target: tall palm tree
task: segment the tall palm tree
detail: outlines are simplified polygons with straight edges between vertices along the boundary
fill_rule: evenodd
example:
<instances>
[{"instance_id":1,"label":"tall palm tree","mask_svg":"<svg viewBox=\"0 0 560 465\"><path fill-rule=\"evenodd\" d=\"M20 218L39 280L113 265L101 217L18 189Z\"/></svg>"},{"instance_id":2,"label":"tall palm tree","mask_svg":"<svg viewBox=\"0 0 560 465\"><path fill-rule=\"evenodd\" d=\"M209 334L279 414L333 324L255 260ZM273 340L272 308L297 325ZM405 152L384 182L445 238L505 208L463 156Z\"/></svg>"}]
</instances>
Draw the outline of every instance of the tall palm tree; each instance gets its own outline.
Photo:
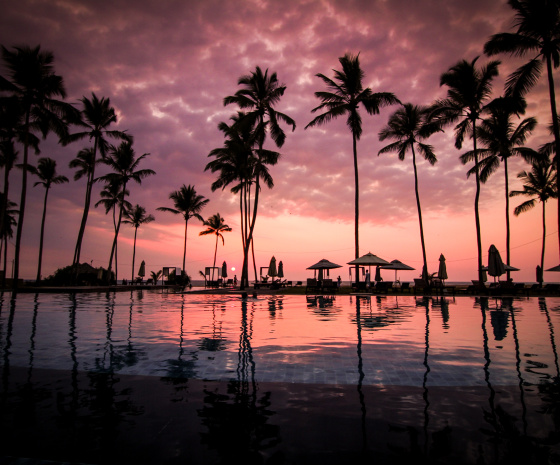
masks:
<instances>
[{"instance_id":1,"label":"tall palm tree","mask_svg":"<svg viewBox=\"0 0 560 465\"><path fill-rule=\"evenodd\" d=\"M183 272L186 272L186 256L187 234L188 222L193 216L202 222L204 221L200 213L209 201L204 196L197 194L194 186L189 185L187 186L183 185L180 189L169 194L169 199L173 200L174 208L164 207L158 207L156 210L170 212L174 214L182 214L185 221L184 246L183 261Z\"/></svg>"},{"instance_id":2,"label":"tall palm tree","mask_svg":"<svg viewBox=\"0 0 560 465\"><path fill-rule=\"evenodd\" d=\"M98 150L104 160L110 147L107 137L132 143L132 137L128 135L124 131L112 130L106 129L112 124L117 122L117 116L114 109L110 104L110 99L103 97L100 100L93 92L91 100L84 96L81 100L83 105L82 114L83 123L81 124L87 129L70 135L64 140L65 144L85 139L93 140L92 155L88 155L94 158L90 163L90 167L87 172L87 180L85 204L75 249L73 261L74 265L79 263L83 238L87 221L91 200L92 189L95 179L95 170Z\"/></svg>"},{"instance_id":3,"label":"tall palm tree","mask_svg":"<svg viewBox=\"0 0 560 465\"><path fill-rule=\"evenodd\" d=\"M68 178L62 175L58 175L56 169L56 161L48 157L44 158L40 158L38 162L37 168L29 166L30 172L38 177L39 181L35 182L34 186L42 185L45 189L45 193L43 205L43 209L41 225L40 238L39 253L37 273L36 282L39 283L41 279L42 260L44 237L45 222L46 216L48 195L49 191L53 184L61 184L69 182Z\"/></svg>"},{"instance_id":4,"label":"tall palm tree","mask_svg":"<svg viewBox=\"0 0 560 465\"><path fill-rule=\"evenodd\" d=\"M423 270L422 275L425 280L427 286L428 272L427 261L418 184L418 179L416 161L416 150L433 166L437 161L432 146L421 142L435 132L439 130L439 126L429 121L429 109L426 107L420 107L410 103L406 103L392 114L389 119L387 126L380 131L379 136L380 142L388 139L396 141L379 150L378 154L393 152L397 152L400 160L404 160L407 151L411 150L414 173L416 199L418 214L423 260Z\"/></svg>"},{"instance_id":5,"label":"tall palm tree","mask_svg":"<svg viewBox=\"0 0 560 465\"><path fill-rule=\"evenodd\" d=\"M338 59L343 70L334 70L334 80L320 73L316 75L326 84L328 90L315 92L315 96L323 102L311 111L314 113L318 111L324 111L312 120L305 128L326 124L337 117L347 115L346 123L352 134L353 148L355 194L355 258L359 258L359 183L357 149L357 143L362 134L362 119L358 110L362 105L368 114L373 115L379 114L381 108L387 106L400 103L393 93L383 92L374 93L371 89L363 87L364 73L360 66L359 55L354 56L348 53ZM356 265L356 279L359 280L358 265Z\"/></svg>"},{"instance_id":6,"label":"tall palm tree","mask_svg":"<svg viewBox=\"0 0 560 465\"><path fill-rule=\"evenodd\" d=\"M99 205L103 205L105 209L105 214L112 213L113 225L115 234L117 234L117 210L120 211L121 204L125 211L132 208L132 204L125 199L130 193L128 190L122 191L119 182L108 182L100 193L101 198L95 205L96 209ZM115 244L115 275L118 275L118 248Z\"/></svg>"},{"instance_id":7,"label":"tall palm tree","mask_svg":"<svg viewBox=\"0 0 560 465\"><path fill-rule=\"evenodd\" d=\"M137 204L135 206L129 209L125 210L125 214L126 218L123 222L131 225L135 228L134 239L131 281L134 281L135 254L137 234L137 230L141 225L146 224L155 220L155 217L152 215L147 213L145 208Z\"/></svg>"},{"instance_id":8,"label":"tall palm tree","mask_svg":"<svg viewBox=\"0 0 560 465\"><path fill-rule=\"evenodd\" d=\"M137 158L131 142L124 141L117 147L111 147L109 156L103 161L114 171L99 178L109 183L113 183L121 186L122 200L125 200L127 184L131 181L141 184L143 179L149 176L156 174L154 170L148 169L138 169L139 164L150 154L145 153ZM121 202L119 214L108 267L108 279L110 279L111 269L124 209L124 204Z\"/></svg>"},{"instance_id":9,"label":"tall palm tree","mask_svg":"<svg viewBox=\"0 0 560 465\"><path fill-rule=\"evenodd\" d=\"M80 119L79 112L71 105L56 98L66 98L66 92L62 77L55 74L53 65L54 57L50 51L41 51L40 46L33 48L28 46L16 47L11 51L2 46L2 54L10 80L0 76L0 90L8 92L19 100L24 115L23 124L23 162L19 216L17 227L14 266L14 290L16 290L19 276L19 260L26 202L28 157L28 153L31 142L30 135L37 130L45 137L51 131L62 139L68 135L68 123L77 123Z\"/></svg>"},{"instance_id":10,"label":"tall palm tree","mask_svg":"<svg viewBox=\"0 0 560 465\"><path fill-rule=\"evenodd\" d=\"M493 78L498 75L499 61L492 61L480 68L476 68L477 57L470 62L462 60L440 76L440 84L448 87L446 98L435 102L432 115L438 118L442 126L461 120L455 127L455 147L461 150L465 136L470 135L473 141L473 149L474 169L476 184L475 202L474 203L476 230L478 273L479 283L483 282L481 232L479 212L480 185L479 164L477 145L477 124L491 95Z\"/></svg>"},{"instance_id":11,"label":"tall palm tree","mask_svg":"<svg viewBox=\"0 0 560 465\"><path fill-rule=\"evenodd\" d=\"M517 30L513 33L499 33L491 36L484 46L484 52L490 56L502 53L507 53L514 56L522 57L531 54L535 54L531 60L517 69L508 79L506 83L506 94L523 97L536 83L542 72L544 62L547 73L556 158L556 169L560 171L560 128L556 106L553 68L557 68L560 64L560 0L507 0L509 4L515 12L515 21L514 25ZM560 201L558 207L558 239L560 245Z\"/></svg>"},{"instance_id":12,"label":"tall palm tree","mask_svg":"<svg viewBox=\"0 0 560 465\"><path fill-rule=\"evenodd\" d=\"M230 190L235 194L239 194L242 244L244 248L248 241L249 224L251 212L251 190L256 181L256 175L269 188L275 186L267 165L275 165L280 157L280 153L268 150L262 149L260 158L255 149L255 139L256 131L247 125L238 124L243 120L245 113L239 112L230 119L234 122L230 125L222 121L218 126L226 138L223 147L212 150L208 156L215 158L205 166L205 171L219 172L219 177L211 184L212 192L220 188L224 189L229 185L233 184ZM254 238L250 244L253 257L253 264L256 280L256 263L254 255Z\"/></svg>"},{"instance_id":13,"label":"tall palm tree","mask_svg":"<svg viewBox=\"0 0 560 465\"><path fill-rule=\"evenodd\" d=\"M3 268L4 272L2 276L2 287L5 287L5 283L7 268L7 257L8 239L13 237L13 229L17 224L18 210L14 208L18 206L16 203L9 201L3 201L4 194L0 192L0 201L7 206L3 214L5 218L2 222L2 229L0 229L0 249L3 249Z\"/></svg>"},{"instance_id":14,"label":"tall palm tree","mask_svg":"<svg viewBox=\"0 0 560 465\"><path fill-rule=\"evenodd\" d=\"M232 228L225 224L225 220L218 213L213 215L203 222L203 225L207 227L207 229L200 232L199 234L200 236L212 234L216 236L216 241L213 267L214 269L216 265L216 258L217 254L218 238L221 238L224 246L225 242L224 237L222 233L232 231ZM212 281L214 275L212 273Z\"/></svg>"},{"instance_id":15,"label":"tall palm tree","mask_svg":"<svg viewBox=\"0 0 560 465\"><path fill-rule=\"evenodd\" d=\"M249 222L246 234L247 239L244 243L244 253L241 283L241 289L248 285L248 251L252 241L257 214L260 189L261 170L267 162L265 159L266 155L263 148L268 133L278 148L284 145L286 135L279 123L282 122L293 127L291 131L295 130L296 124L292 118L274 108L284 94L287 86L279 83L276 73L268 74L268 69L263 73L258 65L253 73L240 77L237 84L243 87L233 95L224 98L224 105L235 104L242 110L247 111L237 124L248 127L253 131L257 148L257 159L259 163L255 167L254 175L255 193L252 211L252 216Z\"/></svg>"},{"instance_id":16,"label":"tall palm tree","mask_svg":"<svg viewBox=\"0 0 560 465\"><path fill-rule=\"evenodd\" d=\"M478 129L477 136L483 147L478 150L480 177L481 183L486 183L492 173L496 171L502 161L504 167L505 181L506 215L506 236L507 264L511 266L510 257L510 229L509 206L509 186L508 163L509 158L516 156L522 157L526 161L530 163L539 158L539 153L523 145L537 124L537 120L532 117L523 119L517 126L513 118L519 118L519 113L525 111L525 101L510 97L499 97L491 102L488 106L489 115L481 123ZM460 157L461 162L465 164L474 160L474 151L469 151ZM507 278L510 279L510 271L507 271ZM467 175L473 174L471 169Z\"/></svg>"},{"instance_id":17,"label":"tall palm tree","mask_svg":"<svg viewBox=\"0 0 560 465\"><path fill-rule=\"evenodd\" d=\"M523 171L516 176L523 182L523 190L514 190L509 193L510 197L522 195L531 198L519 205L514 210L514 215L517 216L522 213L531 210L539 200L542 204L542 224L543 230L541 260L540 265L542 271L544 268L545 244L546 233L545 204L550 199L557 199L558 195L557 172L549 158L545 157L544 159L532 162L531 172Z\"/></svg>"}]
</instances>

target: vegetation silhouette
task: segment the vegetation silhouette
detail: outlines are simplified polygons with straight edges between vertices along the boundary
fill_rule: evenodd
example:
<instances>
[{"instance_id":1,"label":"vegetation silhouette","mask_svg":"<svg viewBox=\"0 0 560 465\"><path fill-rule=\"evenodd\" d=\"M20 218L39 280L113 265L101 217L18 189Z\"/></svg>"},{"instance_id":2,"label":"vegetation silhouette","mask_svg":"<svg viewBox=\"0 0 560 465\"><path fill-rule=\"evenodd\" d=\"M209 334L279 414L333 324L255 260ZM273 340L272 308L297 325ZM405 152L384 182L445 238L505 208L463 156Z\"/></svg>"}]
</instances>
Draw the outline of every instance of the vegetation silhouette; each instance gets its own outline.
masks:
<instances>
[{"instance_id":1,"label":"vegetation silhouette","mask_svg":"<svg viewBox=\"0 0 560 465\"><path fill-rule=\"evenodd\" d=\"M145 208L137 204L135 206L124 211L126 217L123 221L125 224L129 224L135 228L134 238L132 266L131 280L134 280L135 259L136 245L137 233L138 229L141 225L149 223L155 221L155 217L152 215L147 213Z\"/></svg>"}]
</instances>

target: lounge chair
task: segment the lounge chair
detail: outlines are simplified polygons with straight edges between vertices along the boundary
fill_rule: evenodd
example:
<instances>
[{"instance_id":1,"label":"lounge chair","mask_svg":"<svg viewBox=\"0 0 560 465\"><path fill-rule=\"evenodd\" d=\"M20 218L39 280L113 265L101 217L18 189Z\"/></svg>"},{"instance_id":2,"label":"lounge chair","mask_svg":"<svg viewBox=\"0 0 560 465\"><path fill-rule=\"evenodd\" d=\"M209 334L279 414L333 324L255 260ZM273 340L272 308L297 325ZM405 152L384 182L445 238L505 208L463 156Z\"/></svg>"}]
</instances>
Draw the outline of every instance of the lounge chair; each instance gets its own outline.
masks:
<instances>
[{"instance_id":1,"label":"lounge chair","mask_svg":"<svg viewBox=\"0 0 560 465\"><path fill-rule=\"evenodd\" d=\"M307 281L306 289L306 293L311 292L316 292L321 289L320 288L317 282L317 279L313 278L308 278Z\"/></svg>"}]
</instances>

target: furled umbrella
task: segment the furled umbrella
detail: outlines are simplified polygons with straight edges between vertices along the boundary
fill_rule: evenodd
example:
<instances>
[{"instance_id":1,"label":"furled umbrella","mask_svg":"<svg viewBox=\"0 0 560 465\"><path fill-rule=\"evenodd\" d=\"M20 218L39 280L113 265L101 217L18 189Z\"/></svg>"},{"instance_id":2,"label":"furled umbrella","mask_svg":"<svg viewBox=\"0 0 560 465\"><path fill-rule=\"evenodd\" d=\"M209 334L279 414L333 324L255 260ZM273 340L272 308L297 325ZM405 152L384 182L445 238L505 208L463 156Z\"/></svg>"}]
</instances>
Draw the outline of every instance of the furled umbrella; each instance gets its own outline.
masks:
<instances>
[{"instance_id":1,"label":"furled umbrella","mask_svg":"<svg viewBox=\"0 0 560 465\"><path fill-rule=\"evenodd\" d=\"M283 278L284 276L283 263L281 260L278 264L278 274L277 274L279 278Z\"/></svg>"},{"instance_id":2,"label":"furled umbrella","mask_svg":"<svg viewBox=\"0 0 560 465\"><path fill-rule=\"evenodd\" d=\"M488 274L494 277L494 281L498 277L505 273L506 271L504 264L502 260L499 252L496 247L492 244L489 249L488 254Z\"/></svg>"},{"instance_id":3,"label":"furled umbrella","mask_svg":"<svg viewBox=\"0 0 560 465\"><path fill-rule=\"evenodd\" d=\"M138 273L138 277L139 276L143 278L145 275L145 263L144 259L141 263Z\"/></svg>"},{"instance_id":4,"label":"furled umbrella","mask_svg":"<svg viewBox=\"0 0 560 465\"><path fill-rule=\"evenodd\" d=\"M445 257L441 254L440 253L439 261L438 278L442 280L443 281L449 278L447 274Z\"/></svg>"},{"instance_id":5,"label":"furled umbrella","mask_svg":"<svg viewBox=\"0 0 560 465\"><path fill-rule=\"evenodd\" d=\"M323 271L336 268L340 268L342 266L325 259L323 259L307 268L309 270L318 270L319 274L319 280L323 280Z\"/></svg>"},{"instance_id":6,"label":"furled umbrella","mask_svg":"<svg viewBox=\"0 0 560 465\"><path fill-rule=\"evenodd\" d=\"M376 269L375 277L375 281L378 282L382 281L381 273L380 272L380 266L377 266Z\"/></svg>"},{"instance_id":7,"label":"furled umbrella","mask_svg":"<svg viewBox=\"0 0 560 465\"><path fill-rule=\"evenodd\" d=\"M227 278L228 274L227 273L227 265L225 261L224 261L222 265L222 278Z\"/></svg>"},{"instance_id":8,"label":"furled umbrella","mask_svg":"<svg viewBox=\"0 0 560 465\"><path fill-rule=\"evenodd\" d=\"M536 270L536 280L541 286L543 282L544 281L543 276L543 270L540 265L537 265Z\"/></svg>"},{"instance_id":9,"label":"furled umbrella","mask_svg":"<svg viewBox=\"0 0 560 465\"><path fill-rule=\"evenodd\" d=\"M395 270L395 281L397 281L397 271L402 270L400 271L409 270L415 270L414 268L409 266L398 260L393 260L387 265L381 265L380 268L384 269L388 269Z\"/></svg>"},{"instance_id":10,"label":"furled umbrella","mask_svg":"<svg viewBox=\"0 0 560 465\"><path fill-rule=\"evenodd\" d=\"M275 277L278 275L277 271L276 260L274 256L273 256L270 261L269 267L268 270L268 275L274 278Z\"/></svg>"}]
</instances>

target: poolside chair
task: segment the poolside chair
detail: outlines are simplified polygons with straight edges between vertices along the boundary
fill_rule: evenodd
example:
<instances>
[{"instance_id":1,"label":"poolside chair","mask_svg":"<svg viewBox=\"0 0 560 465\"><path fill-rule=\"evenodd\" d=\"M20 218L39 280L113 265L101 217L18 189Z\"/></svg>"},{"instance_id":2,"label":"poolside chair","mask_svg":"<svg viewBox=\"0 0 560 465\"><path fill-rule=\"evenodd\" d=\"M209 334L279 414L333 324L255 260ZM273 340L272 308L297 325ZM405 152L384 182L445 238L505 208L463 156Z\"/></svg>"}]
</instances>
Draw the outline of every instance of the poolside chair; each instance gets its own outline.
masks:
<instances>
[{"instance_id":1,"label":"poolside chair","mask_svg":"<svg viewBox=\"0 0 560 465\"><path fill-rule=\"evenodd\" d=\"M317 279L313 278L308 278L307 281L306 289L306 293L311 292L315 292L321 289L318 287Z\"/></svg>"}]
</instances>

